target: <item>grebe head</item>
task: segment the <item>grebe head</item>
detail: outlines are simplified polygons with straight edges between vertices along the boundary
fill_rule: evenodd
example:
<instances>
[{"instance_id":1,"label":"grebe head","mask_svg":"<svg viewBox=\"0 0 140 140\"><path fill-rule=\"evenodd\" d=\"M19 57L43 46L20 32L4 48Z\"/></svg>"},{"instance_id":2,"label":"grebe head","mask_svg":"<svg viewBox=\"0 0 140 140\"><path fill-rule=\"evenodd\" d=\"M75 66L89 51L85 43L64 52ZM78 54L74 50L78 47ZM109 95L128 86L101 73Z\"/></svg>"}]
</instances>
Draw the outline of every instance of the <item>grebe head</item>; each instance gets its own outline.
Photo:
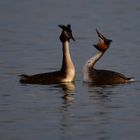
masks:
<instances>
[{"instance_id":1,"label":"grebe head","mask_svg":"<svg viewBox=\"0 0 140 140\"><path fill-rule=\"evenodd\" d=\"M74 42L75 40L72 34L71 26L69 23L67 26L63 25L58 25L62 30L60 37L61 42L69 41L71 38Z\"/></svg>"},{"instance_id":2,"label":"grebe head","mask_svg":"<svg viewBox=\"0 0 140 140\"><path fill-rule=\"evenodd\" d=\"M98 44L93 46L100 51L104 52L108 49L110 44L112 41L113 40L107 39L101 32L100 33L98 29L96 29L97 34L99 38L99 42L97 43Z\"/></svg>"}]
</instances>

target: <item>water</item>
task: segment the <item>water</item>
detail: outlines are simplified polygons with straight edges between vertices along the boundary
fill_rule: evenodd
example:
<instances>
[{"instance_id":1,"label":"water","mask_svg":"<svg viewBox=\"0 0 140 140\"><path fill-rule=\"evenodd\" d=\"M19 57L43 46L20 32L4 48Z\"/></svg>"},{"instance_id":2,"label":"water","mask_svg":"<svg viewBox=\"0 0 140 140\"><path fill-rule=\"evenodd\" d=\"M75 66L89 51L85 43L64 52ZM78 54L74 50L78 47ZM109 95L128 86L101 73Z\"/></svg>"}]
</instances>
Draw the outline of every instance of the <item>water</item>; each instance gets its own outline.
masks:
<instances>
[{"instance_id":1,"label":"water","mask_svg":"<svg viewBox=\"0 0 140 140\"><path fill-rule=\"evenodd\" d=\"M140 60L139 58L140 54L139 39L140 29L139 27L140 21L139 17L140 13L140 2L137 0L130 1L126 0L109 0L105 1L101 0L73 0L69 1L61 0L32 0L28 1L14 0L1 0L0 3L0 140L44 140L48 139L57 140L89 140L93 139L98 140L138 140L140 136L140 85ZM61 44L58 38L61 30L56 26L59 24L66 24L71 23L76 42L71 42L71 53L74 64L75 62L77 75L75 84L61 85L25 85L19 83L19 75L24 73L28 74L32 74L56 70L60 68L62 56L61 48ZM125 75L135 77L136 82L130 84L111 86L91 86L82 82L82 68L84 64L97 51L91 46L98 40L95 29L98 28L109 38L113 40L110 48L96 66L99 68L113 70L124 73Z\"/></svg>"}]
</instances>

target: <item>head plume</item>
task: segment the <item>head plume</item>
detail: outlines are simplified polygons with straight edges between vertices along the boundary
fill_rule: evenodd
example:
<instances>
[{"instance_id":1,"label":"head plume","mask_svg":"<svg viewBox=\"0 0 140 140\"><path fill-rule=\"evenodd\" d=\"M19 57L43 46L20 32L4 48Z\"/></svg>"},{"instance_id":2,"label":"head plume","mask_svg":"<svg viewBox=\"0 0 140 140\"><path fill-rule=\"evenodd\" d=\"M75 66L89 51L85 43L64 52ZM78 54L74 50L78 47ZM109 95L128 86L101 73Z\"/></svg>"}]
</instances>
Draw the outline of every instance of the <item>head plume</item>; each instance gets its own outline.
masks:
<instances>
[{"instance_id":1,"label":"head plume","mask_svg":"<svg viewBox=\"0 0 140 140\"><path fill-rule=\"evenodd\" d=\"M61 25L57 25L62 29L62 32L60 36L60 40L63 42L68 40L68 42L71 38L74 42L75 40L72 33L71 25L69 24L67 24L67 26L60 24Z\"/></svg>"}]
</instances>

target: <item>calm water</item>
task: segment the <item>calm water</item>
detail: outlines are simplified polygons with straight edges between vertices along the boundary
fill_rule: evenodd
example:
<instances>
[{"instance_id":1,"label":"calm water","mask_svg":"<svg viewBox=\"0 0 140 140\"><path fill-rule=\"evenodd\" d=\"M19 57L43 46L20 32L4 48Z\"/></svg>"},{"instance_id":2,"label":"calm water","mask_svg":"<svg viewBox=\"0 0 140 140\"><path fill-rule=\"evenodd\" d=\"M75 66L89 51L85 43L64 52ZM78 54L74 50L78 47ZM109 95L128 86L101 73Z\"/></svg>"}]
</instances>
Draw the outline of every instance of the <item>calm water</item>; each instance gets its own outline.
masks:
<instances>
[{"instance_id":1,"label":"calm water","mask_svg":"<svg viewBox=\"0 0 140 140\"><path fill-rule=\"evenodd\" d=\"M140 0L135 0L131 1L127 0L71 0L23 0L1 0L0 3L0 139L3 140L64 140L119 140L139 140L140 134L140 47ZM25 85L19 83L19 75L24 73L28 74L32 74L56 70L60 68L62 59L61 44L58 38L61 30L56 26L59 24L66 24L71 22L74 35L77 40L76 42L71 42L71 55L76 66L77 76L75 84L61 85ZM96 53L96 49L91 46L98 40L95 29L98 28L109 38L113 40L110 48L99 62L97 68L114 70L136 78L136 82L130 84L111 86L91 86L82 82L82 68L87 59Z\"/></svg>"}]
</instances>

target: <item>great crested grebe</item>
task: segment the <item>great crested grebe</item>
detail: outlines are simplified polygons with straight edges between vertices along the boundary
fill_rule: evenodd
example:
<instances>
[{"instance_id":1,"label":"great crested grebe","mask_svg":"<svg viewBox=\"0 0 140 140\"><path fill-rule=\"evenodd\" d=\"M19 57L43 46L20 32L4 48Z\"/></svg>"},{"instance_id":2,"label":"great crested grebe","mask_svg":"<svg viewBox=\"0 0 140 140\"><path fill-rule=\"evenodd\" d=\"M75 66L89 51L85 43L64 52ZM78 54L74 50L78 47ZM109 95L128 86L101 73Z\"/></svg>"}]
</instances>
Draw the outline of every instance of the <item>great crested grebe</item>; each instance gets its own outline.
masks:
<instances>
[{"instance_id":1,"label":"great crested grebe","mask_svg":"<svg viewBox=\"0 0 140 140\"><path fill-rule=\"evenodd\" d=\"M104 37L102 33L101 33L96 29L97 34L99 38L99 41L96 46L95 44L94 47L98 50L99 50L96 55L89 59L86 63L83 69L83 81L86 82L92 83L96 85L104 85L117 84L121 84L131 82L135 80L133 78L129 78L120 73L112 71L106 70L98 70L94 68L95 65L98 60L102 57L105 52L109 47L109 46L112 41L113 40L108 39L105 37Z\"/></svg>"},{"instance_id":2,"label":"great crested grebe","mask_svg":"<svg viewBox=\"0 0 140 140\"><path fill-rule=\"evenodd\" d=\"M75 68L70 55L69 46L69 42L71 38L74 42L75 40L72 34L71 26L69 23L67 26L63 25L59 25L59 26L62 30L61 34L59 38L62 43L63 57L61 70L57 71L46 73L37 74L29 76L30 75L21 75L20 83L21 81L21 83L38 84L55 84L69 82L73 82L75 78Z\"/></svg>"}]
</instances>

